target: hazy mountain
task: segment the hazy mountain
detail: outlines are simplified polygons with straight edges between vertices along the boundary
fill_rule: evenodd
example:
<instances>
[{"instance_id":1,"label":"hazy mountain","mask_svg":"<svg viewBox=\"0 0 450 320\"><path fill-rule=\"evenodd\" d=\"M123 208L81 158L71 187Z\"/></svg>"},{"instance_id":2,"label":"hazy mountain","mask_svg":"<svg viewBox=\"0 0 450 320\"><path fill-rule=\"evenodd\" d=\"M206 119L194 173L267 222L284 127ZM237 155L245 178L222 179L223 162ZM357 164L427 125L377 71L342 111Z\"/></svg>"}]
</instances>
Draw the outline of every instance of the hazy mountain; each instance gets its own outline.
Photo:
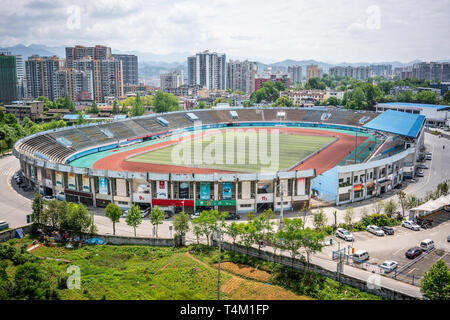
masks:
<instances>
[{"instance_id":1,"label":"hazy mountain","mask_svg":"<svg viewBox=\"0 0 450 320\"><path fill-rule=\"evenodd\" d=\"M65 46L55 47L50 47L43 45L33 44L26 46L22 44L20 44L10 47L4 47L0 48L0 49L8 51L13 54L22 55L25 60L29 57L33 55L46 56L51 56L55 55L61 58L65 58Z\"/></svg>"}]
</instances>

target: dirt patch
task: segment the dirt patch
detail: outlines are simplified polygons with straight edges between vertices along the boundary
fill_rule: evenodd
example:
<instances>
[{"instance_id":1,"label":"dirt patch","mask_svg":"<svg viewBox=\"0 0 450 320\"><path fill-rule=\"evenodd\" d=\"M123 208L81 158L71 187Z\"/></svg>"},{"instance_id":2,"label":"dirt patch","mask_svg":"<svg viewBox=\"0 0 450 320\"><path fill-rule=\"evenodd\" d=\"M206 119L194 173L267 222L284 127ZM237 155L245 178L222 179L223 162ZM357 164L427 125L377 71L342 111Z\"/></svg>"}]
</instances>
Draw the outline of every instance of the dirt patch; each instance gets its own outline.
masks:
<instances>
[{"instance_id":1,"label":"dirt patch","mask_svg":"<svg viewBox=\"0 0 450 320\"><path fill-rule=\"evenodd\" d=\"M229 296L231 300L313 300L310 298L305 296L301 296L280 287L265 284L260 282L250 281L245 281Z\"/></svg>"},{"instance_id":2,"label":"dirt patch","mask_svg":"<svg viewBox=\"0 0 450 320\"><path fill-rule=\"evenodd\" d=\"M238 289L243 282L244 280L240 278L234 276L219 288L221 289L220 291L226 294L231 295Z\"/></svg>"},{"instance_id":3,"label":"dirt patch","mask_svg":"<svg viewBox=\"0 0 450 320\"><path fill-rule=\"evenodd\" d=\"M221 269L228 271L237 275L240 275L250 279L252 279L264 282L268 282L270 278L270 274L268 272L256 269L247 265L232 263L234 262L222 262L221 265ZM216 269L219 266L216 264L213 265Z\"/></svg>"}]
</instances>

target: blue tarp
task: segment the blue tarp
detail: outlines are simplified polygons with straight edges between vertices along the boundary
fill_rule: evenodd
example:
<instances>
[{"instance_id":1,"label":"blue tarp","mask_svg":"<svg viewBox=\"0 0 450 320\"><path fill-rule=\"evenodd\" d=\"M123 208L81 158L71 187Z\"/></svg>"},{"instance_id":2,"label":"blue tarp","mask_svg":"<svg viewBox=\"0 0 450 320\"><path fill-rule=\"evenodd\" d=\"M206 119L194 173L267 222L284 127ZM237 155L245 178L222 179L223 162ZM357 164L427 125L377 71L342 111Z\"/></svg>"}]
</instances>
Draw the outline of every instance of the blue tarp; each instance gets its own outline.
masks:
<instances>
[{"instance_id":1,"label":"blue tarp","mask_svg":"<svg viewBox=\"0 0 450 320\"><path fill-rule=\"evenodd\" d=\"M396 134L413 138L417 137L423 124L425 120L425 116L421 115L413 114L397 111L391 110L387 110L374 119L362 127L364 128Z\"/></svg>"},{"instance_id":2,"label":"blue tarp","mask_svg":"<svg viewBox=\"0 0 450 320\"><path fill-rule=\"evenodd\" d=\"M16 237L20 239L24 238L23 237L23 230L21 229L17 229L16 232Z\"/></svg>"}]
</instances>

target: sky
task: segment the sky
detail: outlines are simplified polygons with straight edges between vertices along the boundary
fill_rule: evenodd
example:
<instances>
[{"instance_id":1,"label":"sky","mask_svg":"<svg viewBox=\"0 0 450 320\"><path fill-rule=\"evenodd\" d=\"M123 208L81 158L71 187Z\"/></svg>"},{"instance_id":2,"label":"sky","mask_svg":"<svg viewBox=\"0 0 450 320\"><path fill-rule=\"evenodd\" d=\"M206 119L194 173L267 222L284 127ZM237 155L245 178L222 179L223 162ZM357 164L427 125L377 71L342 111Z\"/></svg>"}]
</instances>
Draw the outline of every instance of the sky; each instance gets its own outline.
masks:
<instances>
[{"instance_id":1,"label":"sky","mask_svg":"<svg viewBox=\"0 0 450 320\"><path fill-rule=\"evenodd\" d=\"M389 0L377 1L355 0L314 1L292 0L267 1L261 0L108 0L79 0L75 1L53 0L0 0L0 46L5 47L21 44L41 44L49 46L104 44L120 51L135 51L168 54L180 52L193 53L206 50L224 53L228 56L253 59L266 63L290 59L299 60L312 59L331 63L346 62L372 62L395 61L405 62L417 59L431 61L450 58L450 0Z\"/></svg>"}]
</instances>

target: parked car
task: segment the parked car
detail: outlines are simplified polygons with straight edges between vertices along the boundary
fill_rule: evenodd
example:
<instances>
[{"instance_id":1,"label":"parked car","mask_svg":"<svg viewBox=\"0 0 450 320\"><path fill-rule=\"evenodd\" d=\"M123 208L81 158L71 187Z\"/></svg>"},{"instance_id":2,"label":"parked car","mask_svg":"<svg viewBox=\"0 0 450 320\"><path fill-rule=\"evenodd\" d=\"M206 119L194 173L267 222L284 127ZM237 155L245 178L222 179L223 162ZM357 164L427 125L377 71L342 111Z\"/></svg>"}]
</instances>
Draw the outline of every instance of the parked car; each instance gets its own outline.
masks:
<instances>
[{"instance_id":1,"label":"parked car","mask_svg":"<svg viewBox=\"0 0 450 320\"><path fill-rule=\"evenodd\" d=\"M26 186L22 189L27 192L34 191L34 188L30 186Z\"/></svg>"},{"instance_id":2,"label":"parked car","mask_svg":"<svg viewBox=\"0 0 450 320\"><path fill-rule=\"evenodd\" d=\"M393 270L397 268L398 264L396 261L390 260L386 260L388 261L384 261L380 266L385 272L386 273L392 272Z\"/></svg>"},{"instance_id":3,"label":"parked car","mask_svg":"<svg viewBox=\"0 0 450 320\"><path fill-rule=\"evenodd\" d=\"M427 251L433 249L435 246L434 241L430 239L426 239L422 241L421 240L420 247L423 251Z\"/></svg>"},{"instance_id":4,"label":"parked car","mask_svg":"<svg viewBox=\"0 0 450 320\"><path fill-rule=\"evenodd\" d=\"M142 211L142 218L146 218L151 212L151 207L148 208Z\"/></svg>"},{"instance_id":5,"label":"parked car","mask_svg":"<svg viewBox=\"0 0 450 320\"><path fill-rule=\"evenodd\" d=\"M164 210L165 219L170 219L173 215L174 214L173 211L169 210Z\"/></svg>"},{"instance_id":6,"label":"parked car","mask_svg":"<svg viewBox=\"0 0 450 320\"><path fill-rule=\"evenodd\" d=\"M426 155L426 160L432 160L432 156L433 155L430 154Z\"/></svg>"},{"instance_id":7,"label":"parked car","mask_svg":"<svg viewBox=\"0 0 450 320\"><path fill-rule=\"evenodd\" d=\"M385 234L383 230L379 227L374 225L370 225L367 227L367 231L378 236L384 236Z\"/></svg>"},{"instance_id":8,"label":"parked car","mask_svg":"<svg viewBox=\"0 0 450 320\"><path fill-rule=\"evenodd\" d=\"M341 238L347 241L353 241L354 239L352 234L347 230L343 228L338 228L336 231L336 237L337 237Z\"/></svg>"},{"instance_id":9,"label":"parked car","mask_svg":"<svg viewBox=\"0 0 450 320\"><path fill-rule=\"evenodd\" d=\"M427 165L423 164L419 164L417 167L417 168L422 169L429 169L429 167Z\"/></svg>"},{"instance_id":10,"label":"parked car","mask_svg":"<svg viewBox=\"0 0 450 320\"><path fill-rule=\"evenodd\" d=\"M422 228L426 229L430 227L432 227L432 220L428 219L417 219L416 223Z\"/></svg>"},{"instance_id":11,"label":"parked car","mask_svg":"<svg viewBox=\"0 0 450 320\"><path fill-rule=\"evenodd\" d=\"M225 220L238 220L240 219L240 215L239 215L235 213L229 213L227 217L226 216Z\"/></svg>"},{"instance_id":12,"label":"parked car","mask_svg":"<svg viewBox=\"0 0 450 320\"><path fill-rule=\"evenodd\" d=\"M380 228L384 231L385 234L390 235L394 235L394 229L392 227L388 226L384 226Z\"/></svg>"},{"instance_id":13,"label":"parked car","mask_svg":"<svg viewBox=\"0 0 450 320\"><path fill-rule=\"evenodd\" d=\"M200 212L196 212L190 215L191 220L192 219L197 217L200 216Z\"/></svg>"},{"instance_id":14,"label":"parked car","mask_svg":"<svg viewBox=\"0 0 450 320\"><path fill-rule=\"evenodd\" d=\"M422 253L422 249L419 247L414 247L409 249L405 252L405 254L406 258L413 259L421 255Z\"/></svg>"},{"instance_id":15,"label":"parked car","mask_svg":"<svg viewBox=\"0 0 450 320\"><path fill-rule=\"evenodd\" d=\"M369 259L369 255L367 251L365 250L357 250L353 255L353 257L352 257L355 262L363 262Z\"/></svg>"},{"instance_id":16,"label":"parked car","mask_svg":"<svg viewBox=\"0 0 450 320\"><path fill-rule=\"evenodd\" d=\"M447 242L450 242L450 235L448 236L447 237Z\"/></svg>"},{"instance_id":17,"label":"parked car","mask_svg":"<svg viewBox=\"0 0 450 320\"><path fill-rule=\"evenodd\" d=\"M53 196L44 196L43 199L45 201L50 201L56 198Z\"/></svg>"},{"instance_id":18,"label":"parked car","mask_svg":"<svg viewBox=\"0 0 450 320\"><path fill-rule=\"evenodd\" d=\"M9 228L9 224L8 223L4 221L0 221L0 230L8 229Z\"/></svg>"},{"instance_id":19,"label":"parked car","mask_svg":"<svg viewBox=\"0 0 450 320\"><path fill-rule=\"evenodd\" d=\"M424 177L424 175L423 171L418 171L416 174L417 177Z\"/></svg>"},{"instance_id":20,"label":"parked car","mask_svg":"<svg viewBox=\"0 0 450 320\"><path fill-rule=\"evenodd\" d=\"M420 230L420 226L415 223L411 220L404 220L406 221L402 221L402 226L409 229L416 231L418 231Z\"/></svg>"}]
</instances>

